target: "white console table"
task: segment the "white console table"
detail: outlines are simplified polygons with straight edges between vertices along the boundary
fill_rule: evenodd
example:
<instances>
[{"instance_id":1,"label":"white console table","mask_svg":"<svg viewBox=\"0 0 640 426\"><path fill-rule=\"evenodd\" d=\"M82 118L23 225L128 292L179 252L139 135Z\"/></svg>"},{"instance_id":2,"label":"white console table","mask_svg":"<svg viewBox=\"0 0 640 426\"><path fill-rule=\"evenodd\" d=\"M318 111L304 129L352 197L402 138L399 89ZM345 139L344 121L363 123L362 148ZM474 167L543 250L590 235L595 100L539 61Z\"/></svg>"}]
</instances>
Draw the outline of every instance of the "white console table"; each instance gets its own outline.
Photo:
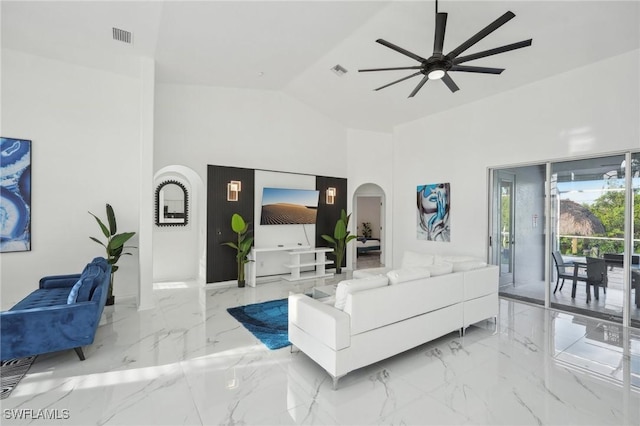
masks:
<instances>
[{"instance_id":1,"label":"white console table","mask_svg":"<svg viewBox=\"0 0 640 426\"><path fill-rule=\"evenodd\" d=\"M248 260L252 261L247 264L249 270L247 276L247 285L254 287L256 286L257 270L258 258L260 253L264 253L285 251L289 251L299 249L303 250L311 248L309 246L291 245L283 246L272 247L252 248L248 256Z\"/></svg>"},{"instance_id":2,"label":"white console table","mask_svg":"<svg viewBox=\"0 0 640 426\"><path fill-rule=\"evenodd\" d=\"M325 266L334 263L326 260L326 253L334 250L330 248L311 248L310 246L292 245L274 247L252 248L248 256L250 261L248 264L247 285L255 288L257 277L257 266L258 258L261 253L278 252L287 251L291 256L291 263L283 265L291 270L291 275L283 278L291 281L314 278L333 276L331 273L326 273ZM312 262L301 263L300 256L304 254L311 254L315 254L315 260ZM308 272L310 274L301 274L300 269L309 266L315 266L317 270Z\"/></svg>"},{"instance_id":3,"label":"white console table","mask_svg":"<svg viewBox=\"0 0 640 426\"><path fill-rule=\"evenodd\" d=\"M291 270L291 276L283 278L289 281L295 281L314 278L330 277L334 274L326 272L326 265L333 264L333 261L328 261L326 258L326 253L333 251L333 248L318 248L297 250L293 250L288 253L291 255L291 263L283 265ZM300 256L305 254L314 254L314 262L301 262ZM315 266L315 271L311 271L302 275L300 269L304 267L310 267Z\"/></svg>"}]
</instances>

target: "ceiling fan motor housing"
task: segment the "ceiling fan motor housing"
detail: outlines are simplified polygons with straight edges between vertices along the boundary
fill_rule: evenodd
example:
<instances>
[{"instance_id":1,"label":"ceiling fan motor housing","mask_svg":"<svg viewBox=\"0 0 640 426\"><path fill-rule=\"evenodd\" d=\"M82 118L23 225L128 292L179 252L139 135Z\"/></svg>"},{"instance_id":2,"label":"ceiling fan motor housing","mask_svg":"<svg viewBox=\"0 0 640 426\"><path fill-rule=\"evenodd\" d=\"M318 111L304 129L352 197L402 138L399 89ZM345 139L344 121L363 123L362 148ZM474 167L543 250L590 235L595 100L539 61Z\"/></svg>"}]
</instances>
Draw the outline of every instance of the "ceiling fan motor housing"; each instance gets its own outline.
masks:
<instances>
[{"instance_id":1,"label":"ceiling fan motor housing","mask_svg":"<svg viewBox=\"0 0 640 426\"><path fill-rule=\"evenodd\" d=\"M440 54L435 54L422 63L422 68L421 70L422 74L427 75L435 70L440 70L447 71L453 66L453 62L447 56Z\"/></svg>"}]
</instances>

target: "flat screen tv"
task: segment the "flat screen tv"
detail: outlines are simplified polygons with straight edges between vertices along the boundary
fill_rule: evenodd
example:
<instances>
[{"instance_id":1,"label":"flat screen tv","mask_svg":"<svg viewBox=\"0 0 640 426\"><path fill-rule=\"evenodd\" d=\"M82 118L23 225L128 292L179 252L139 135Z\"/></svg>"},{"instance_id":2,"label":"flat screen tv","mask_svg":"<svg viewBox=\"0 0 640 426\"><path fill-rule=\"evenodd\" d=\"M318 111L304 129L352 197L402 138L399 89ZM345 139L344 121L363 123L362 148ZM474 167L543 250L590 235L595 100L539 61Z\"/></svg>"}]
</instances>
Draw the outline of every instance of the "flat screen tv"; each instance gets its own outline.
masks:
<instances>
[{"instance_id":1,"label":"flat screen tv","mask_svg":"<svg viewBox=\"0 0 640 426\"><path fill-rule=\"evenodd\" d=\"M309 224L315 224L316 220L319 197L319 190L314 190L279 188L263 188L261 216L261 225Z\"/></svg>"}]
</instances>

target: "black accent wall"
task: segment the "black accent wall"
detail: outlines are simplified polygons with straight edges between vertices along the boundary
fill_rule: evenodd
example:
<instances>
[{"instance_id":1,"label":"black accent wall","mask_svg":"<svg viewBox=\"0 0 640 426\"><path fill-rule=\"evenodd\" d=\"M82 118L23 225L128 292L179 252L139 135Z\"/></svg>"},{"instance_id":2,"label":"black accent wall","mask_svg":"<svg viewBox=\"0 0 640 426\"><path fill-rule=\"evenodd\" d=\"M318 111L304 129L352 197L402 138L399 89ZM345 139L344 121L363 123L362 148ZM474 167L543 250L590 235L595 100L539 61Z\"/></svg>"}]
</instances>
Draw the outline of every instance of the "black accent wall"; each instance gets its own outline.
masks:
<instances>
[{"instance_id":1,"label":"black accent wall","mask_svg":"<svg viewBox=\"0 0 640 426\"><path fill-rule=\"evenodd\" d=\"M321 237L322 233L333 236L336 221L340 218L341 209L347 210L347 179L334 177L316 176L316 189L320 191L320 196L318 208L316 227L316 247L328 247L331 245ZM330 187L336 188L336 196L333 205L326 204L326 190ZM327 258L335 262L335 258L332 253L328 253ZM346 267L346 254L341 265Z\"/></svg>"},{"instance_id":2,"label":"black accent wall","mask_svg":"<svg viewBox=\"0 0 640 426\"><path fill-rule=\"evenodd\" d=\"M209 165L207 172L207 282L217 282L237 279L237 266L234 249L221 243L231 241L237 241L237 235L231 230L231 218L234 213L239 213L246 221L250 222L250 229L252 233L254 220L254 169L249 169ZM227 201L227 184L232 180L241 182L241 190L237 202Z\"/></svg>"},{"instance_id":3,"label":"black accent wall","mask_svg":"<svg viewBox=\"0 0 640 426\"><path fill-rule=\"evenodd\" d=\"M255 206L255 170L231 167L208 165L207 172L207 264L206 283L228 281L237 279L237 266L235 256L235 250L221 243L237 240L237 236L231 229L231 218L234 213L239 213L250 225L251 236L253 236L253 226L259 218L254 218ZM317 217L315 243L317 247L327 247L328 243L320 237L323 234L333 235L335 224L340 217L340 211L347 208L347 180L343 178L316 176L316 189L320 191ZM236 202L227 201L227 184L233 180L242 182L242 189ZM326 205L326 190L329 186L336 188L335 204L331 205ZM334 260L332 254L328 254L328 258ZM347 265L345 256L343 266Z\"/></svg>"}]
</instances>

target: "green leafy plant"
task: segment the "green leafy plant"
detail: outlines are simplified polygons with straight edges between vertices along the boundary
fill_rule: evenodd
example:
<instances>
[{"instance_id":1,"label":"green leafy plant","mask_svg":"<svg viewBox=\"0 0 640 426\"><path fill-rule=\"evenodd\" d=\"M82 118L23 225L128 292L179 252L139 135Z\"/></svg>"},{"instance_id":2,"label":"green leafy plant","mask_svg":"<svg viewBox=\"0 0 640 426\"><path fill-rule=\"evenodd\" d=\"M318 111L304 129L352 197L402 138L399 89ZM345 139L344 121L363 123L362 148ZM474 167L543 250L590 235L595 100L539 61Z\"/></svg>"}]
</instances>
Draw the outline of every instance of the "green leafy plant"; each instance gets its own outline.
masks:
<instances>
[{"instance_id":1,"label":"green leafy plant","mask_svg":"<svg viewBox=\"0 0 640 426\"><path fill-rule=\"evenodd\" d=\"M344 209L341 212L341 216L336 223L333 236L324 234L320 236L333 246L336 265L336 273L339 274L342 272L342 262L344 258L346 246L352 240L358 237L354 235L350 235L350 231L347 230L348 225L351 214L347 215Z\"/></svg>"},{"instance_id":2,"label":"green leafy plant","mask_svg":"<svg viewBox=\"0 0 640 426\"><path fill-rule=\"evenodd\" d=\"M372 233L371 224L370 222L363 222L362 225L362 235L366 238L370 238L372 237Z\"/></svg>"},{"instance_id":3,"label":"green leafy plant","mask_svg":"<svg viewBox=\"0 0 640 426\"><path fill-rule=\"evenodd\" d=\"M113 294L113 286L114 274L118 269L117 263L122 255L132 255L123 249L132 248L137 248L132 246L125 246L125 243L135 235L135 232L126 232L118 234L115 214L111 204L106 204L106 209L108 228L103 221L94 214L89 212L96 220L107 242L105 243L94 237L88 237L105 248L107 257L107 262L112 266L111 273L109 291L107 304L113 304L114 299Z\"/></svg>"},{"instance_id":4,"label":"green leafy plant","mask_svg":"<svg viewBox=\"0 0 640 426\"><path fill-rule=\"evenodd\" d=\"M245 287L245 265L250 261L248 257L253 241L253 237L248 236L249 223L245 222L241 215L234 213L231 219L231 228L237 235L237 242L226 242L222 244L234 248L236 251L236 258L238 270L237 274L238 276L238 287Z\"/></svg>"}]
</instances>

